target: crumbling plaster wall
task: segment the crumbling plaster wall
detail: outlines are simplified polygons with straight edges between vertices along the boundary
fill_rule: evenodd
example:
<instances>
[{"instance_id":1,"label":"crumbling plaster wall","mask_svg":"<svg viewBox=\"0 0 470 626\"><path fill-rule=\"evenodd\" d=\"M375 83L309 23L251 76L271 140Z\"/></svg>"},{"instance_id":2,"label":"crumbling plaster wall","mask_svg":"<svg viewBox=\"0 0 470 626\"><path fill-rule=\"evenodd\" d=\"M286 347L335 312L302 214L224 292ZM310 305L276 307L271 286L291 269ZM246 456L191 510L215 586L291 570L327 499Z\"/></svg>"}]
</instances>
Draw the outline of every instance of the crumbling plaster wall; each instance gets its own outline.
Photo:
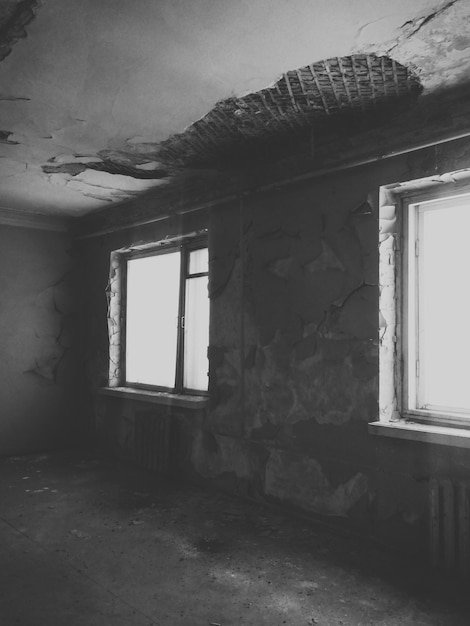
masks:
<instances>
[{"instance_id":1,"label":"crumbling plaster wall","mask_svg":"<svg viewBox=\"0 0 470 626\"><path fill-rule=\"evenodd\" d=\"M237 202L213 208L208 215L193 215L83 243L83 250L89 269L87 323L100 326L88 339L88 350L95 351L92 380L94 387L105 383L108 364L105 291L111 251L122 246L209 226L211 318L210 345L210 402L207 411L168 410L174 419L178 443L173 452L180 469L234 492L286 505L418 551L426 549L427 487L430 476L469 475L464 451L425 444L382 439L368 434L367 423L379 419L378 394L379 363L378 206L380 186L465 167L470 161L470 142L463 140L261 193L243 194ZM120 454L132 458L132 422L142 405L103 398L95 405L100 435Z\"/></svg>"},{"instance_id":2,"label":"crumbling plaster wall","mask_svg":"<svg viewBox=\"0 0 470 626\"><path fill-rule=\"evenodd\" d=\"M70 237L63 233L0 225L0 291L1 295L0 314L0 352L2 356L0 366L1 405L0 410L0 456L52 449L60 446L77 444L81 427L77 400L78 396L77 355L74 344L76 315L73 292L70 250L71 244Z\"/></svg>"},{"instance_id":3,"label":"crumbling plaster wall","mask_svg":"<svg viewBox=\"0 0 470 626\"><path fill-rule=\"evenodd\" d=\"M344 518L368 504L372 489L370 469L373 463L373 446L368 445L367 422L376 419L378 386L378 315L377 212L379 165L257 195L246 195L240 205L213 212L211 226L212 291L211 322L211 407L205 422L206 435L197 436L192 458L195 468L204 476L223 479L226 484L249 495L262 495L314 513Z\"/></svg>"}]
</instances>

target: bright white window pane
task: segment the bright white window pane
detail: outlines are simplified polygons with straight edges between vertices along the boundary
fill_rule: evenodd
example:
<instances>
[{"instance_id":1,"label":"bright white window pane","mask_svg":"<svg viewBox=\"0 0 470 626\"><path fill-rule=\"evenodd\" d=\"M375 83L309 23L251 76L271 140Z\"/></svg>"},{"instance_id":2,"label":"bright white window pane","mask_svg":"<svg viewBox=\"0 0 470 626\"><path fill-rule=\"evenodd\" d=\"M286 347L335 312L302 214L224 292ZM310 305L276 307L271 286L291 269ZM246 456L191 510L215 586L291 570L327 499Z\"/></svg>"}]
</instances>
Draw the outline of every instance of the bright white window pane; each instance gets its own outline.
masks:
<instances>
[{"instance_id":1,"label":"bright white window pane","mask_svg":"<svg viewBox=\"0 0 470 626\"><path fill-rule=\"evenodd\" d=\"M186 301L184 347L184 361L183 384L184 388L199 390L207 390L208 384L208 361L207 352L209 336L209 314L208 279L205 277L191 278L186 281Z\"/></svg>"},{"instance_id":2,"label":"bright white window pane","mask_svg":"<svg viewBox=\"0 0 470 626\"><path fill-rule=\"evenodd\" d=\"M180 271L180 252L175 252L128 260L127 268L126 380L130 382L174 388L175 376L177 345L177 329Z\"/></svg>"},{"instance_id":3,"label":"bright white window pane","mask_svg":"<svg viewBox=\"0 0 470 626\"><path fill-rule=\"evenodd\" d=\"M194 274L208 272L208 248L203 248L189 252L189 273Z\"/></svg>"},{"instance_id":4,"label":"bright white window pane","mask_svg":"<svg viewBox=\"0 0 470 626\"><path fill-rule=\"evenodd\" d=\"M420 256L419 261L419 321L418 356L420 364L419 394L418 399L422 409L428 405L453 409L470 409L470 334L467 330L466 323L470 309L470 247L468 243L468 233L470 229L470 201L466 207L460 201L454 206L427 209L419 213Z\"/></svg>"}]
</instances>

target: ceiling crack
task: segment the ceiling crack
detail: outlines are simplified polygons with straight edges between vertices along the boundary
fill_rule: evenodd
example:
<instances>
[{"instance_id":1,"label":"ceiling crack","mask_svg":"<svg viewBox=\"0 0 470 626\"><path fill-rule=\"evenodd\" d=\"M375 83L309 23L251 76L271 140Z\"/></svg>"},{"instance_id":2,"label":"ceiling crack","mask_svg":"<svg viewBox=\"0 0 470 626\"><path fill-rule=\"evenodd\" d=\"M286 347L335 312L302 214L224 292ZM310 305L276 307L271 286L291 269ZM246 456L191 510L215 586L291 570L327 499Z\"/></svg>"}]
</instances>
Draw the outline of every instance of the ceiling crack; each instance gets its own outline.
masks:
<instances>
[{"instance_id":1,"label":"ceiling crack","mask_svg":"<svg viewBox=\"0 0 470 626\"><path fill-rule=\"evenodd\" d=\"M402 42L414 36L427 24L445 12L460 0L450 0L445 5L428 15L422 16L406 22L400 27L404 32L398 38L395 44L387 50L387 54L396 48L399 47Z\"/></svg>"},{"instance_id":2,"label":"ceiling crack","mask_svg":"<svg viewBox=\"0 0 470 626\"><path fill-rule=\"evenodd\" d=\"M31 98L20 96L16 96L4 94L0 94L0 101L10 101L14 102L19 101L29 101L32 99Z\"/></svg>"}]
</instances>

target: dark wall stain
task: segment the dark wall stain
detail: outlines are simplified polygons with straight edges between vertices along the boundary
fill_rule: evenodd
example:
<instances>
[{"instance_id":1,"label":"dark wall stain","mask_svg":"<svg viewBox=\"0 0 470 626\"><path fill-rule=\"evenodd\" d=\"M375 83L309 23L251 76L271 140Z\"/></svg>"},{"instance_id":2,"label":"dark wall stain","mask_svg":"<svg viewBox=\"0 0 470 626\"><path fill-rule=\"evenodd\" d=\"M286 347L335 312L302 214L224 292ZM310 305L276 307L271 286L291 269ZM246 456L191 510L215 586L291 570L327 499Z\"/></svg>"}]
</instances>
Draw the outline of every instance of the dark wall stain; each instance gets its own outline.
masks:
<instances>
[{"instance_id":1,"label":"dark wall stain","mask_svg":"<svg viewBox=\"0 0 470 626\"><path fill-rule=\"evenodd\" d=\"M0 143L6 144L9 145L18 145L18 142L9 139L9 138L13 133L10 131L0 130Z\"/></svg>"},{"instance_id":2,"label":"dark wall stain","mask_svg":"<svg viewBox=\"0 0 470 626\"><path fill-rule=\"evenodd\" d=\"M18 40L27 36L25 27L36 17L36 13L41 4L38 0L21 0L15 4L14 2L2 3L0 10L0 62L12 52L12 47Z\"/></svg>"}]
</instances>

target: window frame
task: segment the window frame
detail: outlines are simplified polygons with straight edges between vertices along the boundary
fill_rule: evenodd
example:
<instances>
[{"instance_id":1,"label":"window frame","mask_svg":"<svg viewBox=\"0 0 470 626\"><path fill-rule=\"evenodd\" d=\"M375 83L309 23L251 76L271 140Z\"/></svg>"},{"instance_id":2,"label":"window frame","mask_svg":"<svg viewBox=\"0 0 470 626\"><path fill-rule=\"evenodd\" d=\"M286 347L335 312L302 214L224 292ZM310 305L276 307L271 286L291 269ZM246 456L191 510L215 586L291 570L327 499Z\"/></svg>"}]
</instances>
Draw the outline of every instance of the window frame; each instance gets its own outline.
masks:
<instances>
[{"instance_id":1,"label":"window frame","mask_svg":"<svg viewBox=\"0 0 470 626\"><path fill-rule=\"evenodd\" d=\"M186 290L187 281L193 278L206 276L209 280L209 271L190 274L189 269L190 252L201 249L208 249L208 240L206 232L204 235L191 236L178 238L167 242L163 241L158 244L130 248L120 253L121 275L120 279L121 305L121 313L120 324L121 328L120 345L120 372L121 384L124 388L155 392L164 392L177 395L208 396L208 389L194 389L183 386L184 372L184 349ZM127 323L127 274L128 262L133 259L152 257L177 252L181 253L180 266L177 326L176 362L175 369L175 385L171 387L127 381L126 371ZM207 324L210 325L210 309Z\"/></svg>"},{"instance_id":2,"label":"window frame","mask_svg":"<svg viewBox=\"0 0 470 626\"><path fill-rule=\"evenodd\" d=\"M419 354L419 318L418 297L420 263L415 251L417 235L419 240L419 207L425 203L436 204L431 209L450 201L468 195L470 205L470 187L467 182L465 185L443 185L438 190L434 187L406 192L397 196L397 214L400 237L396 252L396 271L395 282L398 319L397 328L397 356L396 360L397 376L397 393L398 409L402 419L425 424L470 429L470 410L456 411L446 407L432 408L417 408L417 399L420 392L416 365ZM415 399L410 401L412 394ZM414 302L410 303L412 297Z\"/></svg>"}]
</instances>

